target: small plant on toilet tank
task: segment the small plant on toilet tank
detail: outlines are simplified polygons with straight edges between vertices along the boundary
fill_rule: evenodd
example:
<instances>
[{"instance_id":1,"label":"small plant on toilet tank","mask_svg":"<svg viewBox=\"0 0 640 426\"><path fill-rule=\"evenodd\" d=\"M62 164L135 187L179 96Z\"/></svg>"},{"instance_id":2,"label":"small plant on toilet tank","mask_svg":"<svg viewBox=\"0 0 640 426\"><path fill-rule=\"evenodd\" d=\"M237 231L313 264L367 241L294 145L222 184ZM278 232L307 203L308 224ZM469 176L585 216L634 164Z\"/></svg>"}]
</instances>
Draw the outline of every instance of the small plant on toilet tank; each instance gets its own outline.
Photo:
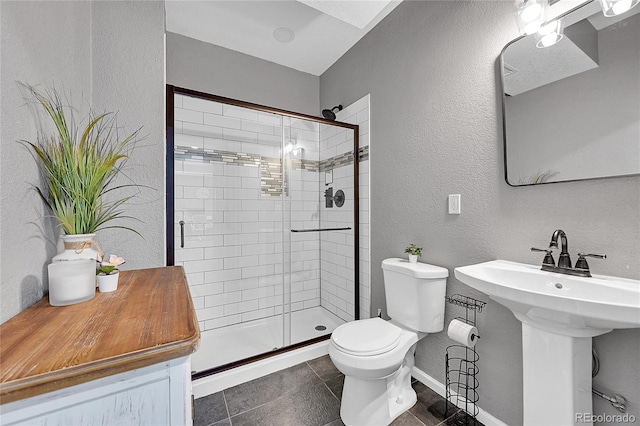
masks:
<instances>
[{"instance_id":1,"label":"small plant on toilet tank","mask_svg":"<svg viewBox=\"0 0 640 426\"><path fill-rule=\"evenodd\" d=\"M416 263L418 257L421 257L423 247L419 247L412 243L411 245L406 248L405 249L405 253L409 253L409 261L412 263Z\"/></svg>"}]
</instances>

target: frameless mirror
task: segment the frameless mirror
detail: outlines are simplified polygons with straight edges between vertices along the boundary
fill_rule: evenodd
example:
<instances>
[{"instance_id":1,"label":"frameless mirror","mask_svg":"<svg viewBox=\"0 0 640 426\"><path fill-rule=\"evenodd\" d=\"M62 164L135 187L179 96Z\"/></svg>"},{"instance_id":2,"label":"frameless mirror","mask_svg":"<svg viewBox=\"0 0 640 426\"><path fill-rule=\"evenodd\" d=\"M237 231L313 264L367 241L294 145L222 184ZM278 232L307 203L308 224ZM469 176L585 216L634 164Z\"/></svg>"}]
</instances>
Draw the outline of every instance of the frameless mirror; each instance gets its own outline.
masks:
<instances>
[{"instance_id":1,"label":"frameless mirror","mask_svg":"<svg viewBox=\"0 0 640 426\"><path fill-rule=\"evenodd\" d=\"M535 35L518 38L507 45L501 55L501 71L503 94L503 115L506 179L508 184L515 186L640 174L640 51L638 35L640 31L640 6L616 17L604 17L598 1L593 1L564 15L564 36L558 43L546 48L537 48Z\"/></svg>"}]
</instances>

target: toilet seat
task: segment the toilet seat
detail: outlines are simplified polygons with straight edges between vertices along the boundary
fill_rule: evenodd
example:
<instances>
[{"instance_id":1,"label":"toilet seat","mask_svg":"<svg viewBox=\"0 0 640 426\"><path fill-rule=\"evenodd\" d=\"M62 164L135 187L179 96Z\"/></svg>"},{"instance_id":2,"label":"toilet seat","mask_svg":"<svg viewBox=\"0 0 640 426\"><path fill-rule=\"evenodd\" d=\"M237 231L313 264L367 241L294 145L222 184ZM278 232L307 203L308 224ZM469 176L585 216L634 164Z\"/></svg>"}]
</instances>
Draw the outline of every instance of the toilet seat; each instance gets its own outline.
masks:
<instances>
[{"instance_id":1,"label":"toilet seat","mask_svg":"<svg viewBox=\"0 0 640 426\"><path fill-rule=\"evenodd\" d=\"M360 320L343 324L334 330L331 339L337 348L343 352L352 355L365 357L382 354L390 351L397 347L401 339L402 329L380 318L371 318L373 319Z\"/></svg>"}]
</instances>

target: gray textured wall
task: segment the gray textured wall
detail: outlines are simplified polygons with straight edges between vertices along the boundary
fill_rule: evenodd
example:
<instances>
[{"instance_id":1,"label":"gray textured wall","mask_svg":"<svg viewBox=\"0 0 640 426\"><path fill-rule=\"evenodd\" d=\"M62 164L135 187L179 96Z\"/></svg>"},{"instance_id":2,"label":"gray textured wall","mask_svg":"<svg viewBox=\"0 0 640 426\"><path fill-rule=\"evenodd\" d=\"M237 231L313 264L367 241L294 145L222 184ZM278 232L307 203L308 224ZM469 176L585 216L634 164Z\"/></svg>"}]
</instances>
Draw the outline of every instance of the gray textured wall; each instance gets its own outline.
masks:
<instances>
[{"instance_id":1,"label":"gray textured wall","mask_svg":"<svg viewBox=\"0 0 640 426\"><path fill-rule=\"evenodd\" d=\"M142 234L143 239L130 231L111 229L100 232L97 236L105 252L117 254L125 258L127 262L122 269L135 269L165 265L165 135L164 24L164 3L160 1L100 1L92 4L92 86L93 106L96 111L118 111L118 124L123 127L122 132L128 134L143 126L141 134L147 136L133 153L125 173L130 180L147 188L141 188L134 199L126 207L126 213L140 220L125 223ZM121 183L128 183L126 179L122 179Z\"/></svg>"},{"instance_id":2,"label":"gray textured wall","mask_svg":"<svg viewBox=\"0 0 640 426\"><path fill-rule=\"evenodd\" d=\"M542 259L528 250L530 246L545 246L556 227L567 231L572 252L584 250L608 253L608 260L591 262L593 272L640 279L640 218L640 176L517 188L509 187L504 180L501 121L497 71L497 59L503 46L517 35L510 2L472 1L438 2L409 1L403 3L320 77L321 105L348 104L371 92L371 218L372 312L385 305L380 264L385 257L401 256L404 248L412 242L425 247L421 261L447 267L452 275L454 267L495 259L503 259L536 264ZM480 358L480 406L509 425L521 424L522 402L521 332L519 323L507 309L491 301L478 319L482 337L478 347ZM630 400L629 411L639 418L640 374L637 368L640 349L640 330L617 331L594 339L594 346L600 353L602 368L594 383L601 388L622 393ZM415 365L435 378L444 381L444 349L452 342L442 333L426 337L418 346ZM461 193L462 215L447 215L447 194ZM448 293L460 292L486 299L450 276ZM615 413L614 409L597 398L594 402L594 413ZM461 314L460 308L448 306L446 322Z\"/></svg>"},{"instance_id":3,"label":"gray textured wall","mask_svg":"<svg viewBox=\"0 0 640 426\"><path fill-rule=\"evenodd\" d=\"M318 116L320 115L319 94L319 77L241 53L176 34L167 32L167 83L172 85L267 106Z\"/></svg>"},{"instance_id":4,"label":"gray textured wall","mask_svg":"<svg viewBox=\"0 0 640 426\"><path fill-rule=\"evenodd\" d=\"M78 119L84 118L90 105L97 111L119 111L119 124L124 132L131 132L141 125L149 136L133 156L128 176L137 183L154 187L156 191L144 190L127 212L142 221L132 224L146 239L118 230L100 231L97 236L106 252L120 254L127 259L126 269L164 265L164 7L162 2L83 2L53 1L13 2L1 1L0 5L1 23L1 78L2 102L0 155L1 159L1 215L0 322L4 322L41 298L46 290L46 266L54 253L58 229L37 195L28 188L39 180L35 163L28 152L14 141L21 139L34 140L35 125L16 85L16 80L37 84L51 84L73 95L73 105L79 109Z\"/></svg>"},{"instance_id":5,"label":"gray textured wall","mask_svg":"<svg viewBox=\"0 0 640 426\"><path fill-rule=\"evenodd\" d=\"M58 90L73 93L73 98L79 109L78 118L82 117L90 100L91 91L90 68L90 4L80 2L23 2L1 1L0 48L1 55L0 92L1 111L0 122L0 242L0 323L5 321L40 299L43 294L43 277L50 259L55 253L55 242L57 238L51 219L45 217L48 213L30 184L38 184L39 177L35 162L28 151L16 141L21 139L35 141L36 135L35 123L15 81L21 81L44 88L53 84ZM60 22L64 22L64 31L60 30Z\"/></svg>"}]
</instances>

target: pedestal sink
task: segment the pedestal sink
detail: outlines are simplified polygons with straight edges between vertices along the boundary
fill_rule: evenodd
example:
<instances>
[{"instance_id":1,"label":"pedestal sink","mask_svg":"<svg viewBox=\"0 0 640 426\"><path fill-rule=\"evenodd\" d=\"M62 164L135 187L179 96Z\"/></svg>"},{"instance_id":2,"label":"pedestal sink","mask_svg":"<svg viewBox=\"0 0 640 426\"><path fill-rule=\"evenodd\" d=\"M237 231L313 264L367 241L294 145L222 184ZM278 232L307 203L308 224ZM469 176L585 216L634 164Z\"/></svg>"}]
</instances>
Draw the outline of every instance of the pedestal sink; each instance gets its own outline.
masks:
<instances>
[{"instance_id":1,"label":"pedestal sink","mask_svg":"<svg viewBox=\"0 0 640 426\"><path fill-rule=\"evenodd\" d=\"M578 277L543 271L537 266L500 260L455 268L455 278L477 290L486 294L492 299L510 309L518 320L522 321L523 357L523 422L524 426L557 425L580 425L591 424L583 420L592 413L591 374L591 346L593 337L621 328L640 328L640 281L597 275L590 277Z\"/></svg>"}]
</instances>

